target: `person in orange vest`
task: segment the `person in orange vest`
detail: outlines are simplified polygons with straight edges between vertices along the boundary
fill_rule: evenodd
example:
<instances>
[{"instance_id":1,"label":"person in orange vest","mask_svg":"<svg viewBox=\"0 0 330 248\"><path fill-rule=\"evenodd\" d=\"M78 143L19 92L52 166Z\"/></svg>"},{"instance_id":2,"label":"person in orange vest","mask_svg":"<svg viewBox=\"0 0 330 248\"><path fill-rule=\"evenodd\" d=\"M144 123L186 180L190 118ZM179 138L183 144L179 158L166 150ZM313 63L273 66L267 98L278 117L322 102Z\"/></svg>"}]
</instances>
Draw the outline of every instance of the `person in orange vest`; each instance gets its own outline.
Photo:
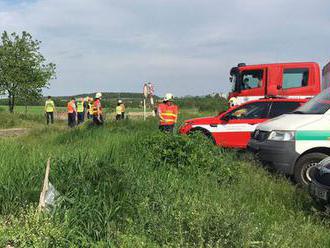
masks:
<instances>
[{"instance_id":1,"label":"person in orange vest","mask_svg":"<svg viewBox=\"0 0 330 248\"><path fill-rule=\"evenodd\" d=\"M178 106L173 103L173 96L171 93L167 93L163 99L163 103L159 104L157 111L160 123L159 124L159 129L164 132L172 133L173 131L178 118L178 110L179 112Z\"/></svg>"},{"instance_id":2,"label":"person in orange vest","mask_svg":"<svg viewBox=\"0 0 330 248\"><path fill-rule=\"evenodd\" d=\"M73 127L76 125L76 108L75 99L72 97L70 101L69 101L67 105L68 119L68 126L72 128Z\"/></svg>"},{"instance_id":3,"label":"person in orange vest","mask_svg":"<svg viewBox=\"0 0 330 248\"><path fill-rule=\"evenodd\" d=\"M101 102L102 97L102 93L98 92L100 93L96 93L96 94L93 105L93 124L96 125L103 125L103 118Z\"/></svg>"}]
</instances>

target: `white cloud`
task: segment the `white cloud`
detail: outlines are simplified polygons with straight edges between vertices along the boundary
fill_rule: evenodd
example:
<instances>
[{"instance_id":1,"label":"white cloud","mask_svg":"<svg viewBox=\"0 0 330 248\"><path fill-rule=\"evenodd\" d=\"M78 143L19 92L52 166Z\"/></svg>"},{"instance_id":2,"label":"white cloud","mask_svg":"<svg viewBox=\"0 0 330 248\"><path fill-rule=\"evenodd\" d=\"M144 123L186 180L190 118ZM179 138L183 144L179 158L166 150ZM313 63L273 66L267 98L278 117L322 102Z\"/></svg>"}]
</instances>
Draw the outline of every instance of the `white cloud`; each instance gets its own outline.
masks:
<instances>
[{"instance_id":1,"label":"white cloud","mask_svg":"<svg viewBox=\"0 0 330 248\"><path fill-rule=\"evenodd\" d=\"M50 61L55 62L58 68L58 79L53 82L51 89L45 92L52 94L71 94L98 90L115 91L140 91L143 80L151 80L157 83L158 95L170 90L177 95L194 94L203 94L214 91L223 91L229 89L228 74L230 67L242 61L249 63L260 63L297 60L313 60L324 64L328 60L330 34L326 28L330 23L328 12L330 5L326 0L311 1L287 0L250 0L221 1L217 0L136 0L39 0L31 1L27 0L16 4L0 1L0 28L10 31L28 30L34 37L43 41L42 51Z\"/></svg>"}]
</instances>

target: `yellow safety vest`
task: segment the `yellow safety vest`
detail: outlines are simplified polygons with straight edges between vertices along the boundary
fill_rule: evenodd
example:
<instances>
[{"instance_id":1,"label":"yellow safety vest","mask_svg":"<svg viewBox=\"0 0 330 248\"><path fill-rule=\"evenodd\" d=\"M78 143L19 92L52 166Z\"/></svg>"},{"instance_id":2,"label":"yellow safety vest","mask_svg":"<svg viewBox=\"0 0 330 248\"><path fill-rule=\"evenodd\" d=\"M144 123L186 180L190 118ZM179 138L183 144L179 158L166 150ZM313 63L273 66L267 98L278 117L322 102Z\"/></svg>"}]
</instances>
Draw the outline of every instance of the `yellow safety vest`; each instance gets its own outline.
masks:
<instances>
[{"instance_id":1,"label":"yellow safety vest","mask_svg":"<svg viewBox=\"0 0 330 248\"><path fill-rule=\"evenodd\" d=\"M53 112L54 110L55 104L54 106L54 101L52 100L46 100L45 107L46 112Z\"/></svg>"},{"instance_id":2,"label":"yellow safety vest","mask_svg":"<svg viewBox=\"0 0 330 248\"><path fill-rule=\"evenodd\" d=\"M117 115L121 115L122 111L122 107L120 106L116 106L116 113Z\"/></svg>"},{"instance_id":3,"label":"yellow safety vest","mask_svg":"<svg viewBox=\"0 0 330 248\"><path fill-rule=\"evenodd\" d=\"M92 115L93 115L93 104L92 103L88 103L89 109L89 114Z\"/></svg>"},{"instance_id":4,"label":"yellow safety vest","mask_svg":"<svg viewBox=\"0 0 330 248\"><path fill-rule=\"evenodd\" d=\"M80 101L78 102L77 103L77 112L80 113L84 112L84 102Z\"/></svg>"}]
</instances>

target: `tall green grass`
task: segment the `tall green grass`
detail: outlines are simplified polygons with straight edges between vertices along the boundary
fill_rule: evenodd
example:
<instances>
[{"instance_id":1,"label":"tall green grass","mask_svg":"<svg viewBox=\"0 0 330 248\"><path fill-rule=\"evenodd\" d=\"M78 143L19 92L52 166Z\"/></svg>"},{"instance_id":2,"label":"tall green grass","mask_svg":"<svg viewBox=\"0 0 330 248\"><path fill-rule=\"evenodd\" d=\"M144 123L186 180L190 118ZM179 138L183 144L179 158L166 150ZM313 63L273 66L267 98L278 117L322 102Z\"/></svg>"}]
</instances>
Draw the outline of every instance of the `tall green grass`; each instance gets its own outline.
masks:
<instances>
[{"instance_id":1,"label":"tall green grass","mask_svg":"<svg viewBox=\"0 0 330 248\"><path fill-rule=\"evenodd\" d=\"M72 130L64 130L57 127L37 129L28 136L13 140L9 139L0 140L0 247L11 244L17 247L188 247L330 247L329 221L312 211L312 203L306 192L297 189L283 177L270 174L260 167L249 154L220 149L214 146L206 139L197 135L192 137L159 134L155 120L144 121L131 121L108 123L105 127L95 128L86 126ZM61 194L56 209L46 214L39 214L35 212L41 187L46 159L51 156L51 182Z\"/></svg>"},{"instance_id":2,"label":"tall green grass","mask_svg":"<svg viewBox=\"0 0 330 248\"><path fill-rule=\"evenodd\" d=\"M8 112L2 111L0 111L0 129L6 128L27 127L31 127L40 126L42 122L43 123L46 123L45 117L42 115L28 114L18 113L14 113L12 114Z\"/></svg>"}]
</instances>

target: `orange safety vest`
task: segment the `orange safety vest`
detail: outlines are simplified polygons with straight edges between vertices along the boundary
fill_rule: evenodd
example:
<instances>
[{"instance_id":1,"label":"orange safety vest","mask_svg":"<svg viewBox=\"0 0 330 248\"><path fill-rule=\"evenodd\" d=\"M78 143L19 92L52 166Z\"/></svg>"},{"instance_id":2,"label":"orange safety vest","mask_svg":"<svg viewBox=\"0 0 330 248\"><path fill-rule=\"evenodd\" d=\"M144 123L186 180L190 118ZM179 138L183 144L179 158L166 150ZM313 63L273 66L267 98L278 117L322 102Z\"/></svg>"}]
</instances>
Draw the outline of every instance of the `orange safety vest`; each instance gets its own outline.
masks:
<instances>
[{"instance_id":1,"label":"orange safety vest","mask_svg":"<svg viewBox=\"0 0 330 248\"><path fill-rule=\"evenodd\" d=\"M158 111L160 119L160 125L173 125L176 123L178 115L178 106L177 106L173 104L163 104L165 103L158 105Z\"/></svg>"},{"instance_id":2,"label":"orange safety vest","mask_svg":"<svg viewBox=\"0 0 330 248\"><path fill-rule=\"evenodd\" d=\"M67 107L67 112L70 113L74 113L75 105L74 107L74 102L70 101L69 100Z\"/></svg>"},{"instance_id":3,"label":"orange safety vest","mask_svg":"<svg viewBox=\"0 0 330 248\"><path fill-rule=\"evenodd\" d=\"M93 115L98 116L96 115L100 115L102 114L102 110L101 103L99 99L96 99L93 104ZM99 111L98 109L99 107Z\"/></svg>"}]
</instances>

